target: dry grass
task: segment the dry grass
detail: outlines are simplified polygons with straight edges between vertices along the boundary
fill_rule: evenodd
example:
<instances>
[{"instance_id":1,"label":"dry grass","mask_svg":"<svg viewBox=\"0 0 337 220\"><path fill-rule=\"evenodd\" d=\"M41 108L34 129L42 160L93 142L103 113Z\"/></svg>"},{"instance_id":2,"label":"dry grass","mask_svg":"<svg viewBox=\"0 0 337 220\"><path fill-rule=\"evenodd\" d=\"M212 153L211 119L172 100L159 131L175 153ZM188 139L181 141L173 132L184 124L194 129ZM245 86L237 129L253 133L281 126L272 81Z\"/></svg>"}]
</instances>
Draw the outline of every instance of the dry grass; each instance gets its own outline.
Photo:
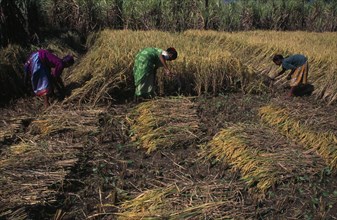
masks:
<instances>
[{"instance_id":1,"label":"dry grass","mask_svg":"<svg viewBox=\"0 0 337 220\"><path fill-rule=\"evenodd\" d=\"M265 106L260 109L260 114L262 121L263 121L271 126L277 127L280 132L290 138L297 141L309 149L313 149L317 151L331 168L336 171L337 165L337 146L336 123L336 115L334 110L330 111L322 107L312 106L308 103L303 103L299 102L295 103L285 102L282 104L272 104Z\"/></svg>"},{"instance_id":2,"label":"dry grass","mask_svg":"<svg viewBox=\"0 0 337 220\"><path fill-rule=\"evenodd\" d=\"M13 127L12 132L12 139L17 140L12 144L13 140L8 142L8 146L3 146L1 150L2 156L0 160L0 170L1 174L0 181L0 194L1 200L0 207L0 216L24 216L24 212L18 212L19 207L49 204L55 202L59 193L62 189L64 184L65 178L78 161L78 156L84 147L85 137L92 135L98 132L98 117L102 110L93 110L89 109L75 110L67 110L52 105L50 110L43 114L37 117L5 118L4 122L7 127ZM2 132L6 127L1 128Z\"/></svg>"},{"instance_id":3,"label":"dry grass","mask_svg":"<svg viewBox=\"0 0 337 220\"><path fill-rule=\"evenodd\" d=\"M133 199L125 202L120 206L120 211L117 215L119 219L205 219L203 218L211 219L229 219L233 218L240 219L244 219L248 216L254 216L254 209L249 201L245 201L242 197L244 190L243 186L229 181L227 182L217 183L213 180L208 182L199 182L191 185L187 184L169 184L166 186L148 190L143 192Z\"/></svg>"},{"instance_id":4,"label":"dry grass","mask_svg":"<svg viewBox=\"0 0 337 220\"><path fill-rule=\"evenodd\" d=\"M159 148L165 148L180 146L188 146L197 141L200 134L199 127L199 121L194 104L187 98L174 98L170 99L166 98L167 99L158 99L142 103L135 107L134 112L131 116L132 119L131 124L131 132L134 136L133 139L150 153Z\"/></svg>"},{"instance_id":5,"label":"dry grass","mask_svg":"<svg viewBox=\"0 0 337 220\"><path fill-rule=\"evenodd\" d=\"M311 175L319 174L324 167L317 156L309 152L305 152L297 146L288 142L284 137L269 129L258 124L254 125L246 124L235 124L220 131L205 147L201 155L206 158L210 159L215 158L216 160L230 164L234 170L239 170L243 179L248 185L252 187L256 186L259 191L264 192L274 186L291 181L295 181L298 176Z\"/></svg>"},{"instance_id":6,"label":"dry grass","mask_svg":"<svg viewBox=\"0 0 337 220\"><path fill-rule=\"evenodd\" d=\"M56 201L56 198L59 188L62 187L65 176L70 172L70 168L75 164L77 160L76 153L82 146L74 145L70 147L61 142L57 143L34 143L30 142L13 145L5 152L5 156L0 160L1 180L1 212L11 208L19 207L23 205L30 205L50 203Z\"/></svg>"},{"instance_id":7,"label":"dry grass","mask_svg":"<svg viewBox=\"0 0 337 220\"><path fill-rule=\"evenodd\" d=\"M61 114L56 110L52 110L43 115L37 119L32 121L29 131L32 135L39 135L43 136L61 133L63 132L72 131L73 136L79 137L83 135L89 134L93 134L98 133L99 129L98 130L98 125L97 116L104 111L99 109L93 110L89 109L84 111L82 110L61 110L64 112Z\"/></svg>"}]
</instances>

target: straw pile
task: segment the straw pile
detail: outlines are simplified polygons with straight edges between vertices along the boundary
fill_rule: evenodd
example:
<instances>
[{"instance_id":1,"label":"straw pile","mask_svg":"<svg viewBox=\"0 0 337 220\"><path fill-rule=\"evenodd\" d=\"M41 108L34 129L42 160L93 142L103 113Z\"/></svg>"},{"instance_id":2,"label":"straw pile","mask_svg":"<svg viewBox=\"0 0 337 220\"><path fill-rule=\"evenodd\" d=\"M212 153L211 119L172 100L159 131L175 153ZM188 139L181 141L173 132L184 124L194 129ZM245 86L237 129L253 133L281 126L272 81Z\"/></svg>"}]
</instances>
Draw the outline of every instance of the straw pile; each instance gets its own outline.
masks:
<instances>
[{"instance_id":1,"label":"straw pile","mask_svg":"<svg viewBox=\"0 0 337 220\"><path fill-rule=\"evenodd\" d=\"M59 134L63 132L67 132L71 131L73 137L80 137L84 135L91 134L95 134L99 131L98 127L98 123L97 116L104 111L98 109L94 110L89 109L84 111L82 110L62 110L63 112L61 115L57 110L53 110L35 120L33 120L29 129L30 134L35 135L46 136L55 134Z\"/></svg>"},{"instance_id":2,"label":"straw pile","mask_svg":"<svg viewBox=\"0 0 337 220\"><path fill-rule=\"evenodd\" d=\"M3 144L16 138L16 133L17 133L21 131L26 127L24 126L28 124L31 122L32 118L28 116L18 116L18 117L8 120L2 120L0 126L0 144Z\"/></svg>"},{"instance_id":3,"label":"straw pile","mask_svg":"<svg viewBox=\"0 0 337 220\"><path fill-rule=\"evenodd\" d=\"M199 121L194 104L186 98L175 98L169 99L158 99L142 103L135 107L131 116L133 120L131 123L131 133L134 135L133 138L139 145L147 150L147 154L159 148L166 148L191 145L197 141L200 134L199 127Z\"/></svg>"},{"instance_id":4,"label":"straw pile","mask_svg":"<svg viewBox=\"0 0 337 220\"><path fill-rule=\"evenodd\" d=\"M221 131L205 146L201 155L206 158L210 159L214 158L217 160L230 164L234 170L239 170L244 181L251 187L256 187L260 192L264 192L271 187L291 181L296 181L297 176L312 175L319 174L324 167L319 157L311 152L305 152L299 147L290 143L282 136L266 127L256 124L235 124Z\"/></svg>"},{"instance_id":5,"label":"straw pile","mask_svg":"<svg viewBox=\"0 0 337 220\"><path fill-rule=\"evenodd\" d=\"M98 132L98 117L102 110L65 110L52 105L50 111L36 118L32 117L9 118L4 120L8 128L12 128L12 135L16 135L16 141L8 146L2 146L2 156L0 159L0 195L1 199L0 206L0 216L4 217L25 216L20 207L27 207L37 205L51 204L57 201L57 197L65 184L66 178L78 161L78 155L83 149L83 139ZM1 132L7 128L3 126Z\"/></svg>"},{"instance_id":6,"label":"straw pile","mask_svg":"<svg viewBox=\"0 0 337 220\"><path fill-rule=\"evenodd\" d=\"M336 120L337 116L335 110L321 107L316 107L304 102L295 102L297 103L285 102L282 105L280 101L263 107L259 111L262 121L270 125L278 128L281 133L292 139L297 141L309 149L313 149L317 151L331 168L336 171L337 167L337 133Z\"/></svg>"},{"instance_id":7,"label":"straw pile","mask_svg":"<svg viewBox=\"0 0 337 220\"><path fill-rule=\"evenodd\" d=\"M244 189L243 185L231 182L230 181L218 183L214 181L210 181L208 182L199 182L191 185L185 184L169 184L166 186L144 191L135 198L129 201L124 202L121 206L118 219L203 219L226 219L237 218L241 219L254 217L255 213L254 207L249 199L243 199Z\"/></svg>"},{"instance_id":8,"label":"straw pile","mask_svg":"<svg viewBox=\"0 0 337 220\"><path fill-rule=\"evenodd\" d=\"M0 162L1 178L1 208L0 213L6 210L6 209L24 205L31 205L49 203L56 201L57 192L62 187L65 176L70 172L70 168L77 162L76 154L80 146L64 146L63 142L55 143L31 143L27 142L11 146L5 153L5 157Z\"/></svg>"},{"instance_id":9,"label":"straw pile","mask_svg":"<svg viewBox=\"0 0 337 220\"><path fill-rule=\"evenodd\" d=\"M16 98L22 96L25 91L23 83L23 64L26 54L25 50L19 46L15 45L9 45L9 46L0 50L0 96L1 100L0 102L4 101L4 102L8 101L12 98Z\"/></svg>"}]
</instances>

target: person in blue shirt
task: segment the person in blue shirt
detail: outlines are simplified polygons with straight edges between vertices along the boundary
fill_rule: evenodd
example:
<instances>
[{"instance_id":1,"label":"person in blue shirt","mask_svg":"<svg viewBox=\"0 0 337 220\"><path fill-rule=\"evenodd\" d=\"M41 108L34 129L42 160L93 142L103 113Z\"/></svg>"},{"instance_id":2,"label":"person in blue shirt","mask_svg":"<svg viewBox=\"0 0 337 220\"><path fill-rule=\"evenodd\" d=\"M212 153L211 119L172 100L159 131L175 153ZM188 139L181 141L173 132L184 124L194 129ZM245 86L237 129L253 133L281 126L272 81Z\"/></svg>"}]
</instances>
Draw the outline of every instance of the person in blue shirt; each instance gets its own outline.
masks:
<instances>
[{"instance_id":1,"label":"person in blue shirt","mask_svg":"<svg viewBox=\"0 0 337 220\"><path fill-rule=\"evenodd\" d=\"M277 65L282 66L282 71L280 71L277 75L271 79L275 81L275 78L283 74L288 70L291 70L287 76L287 80L290 80L290 86L291 88L289 93L288 96L294 96L294 92L300 88L307 84L308 71L309 69L308 60L304 55L298 54L293 55L285 58L282 55L278 54L273 57L273 62Z\"/></svg>"}]
</instances>

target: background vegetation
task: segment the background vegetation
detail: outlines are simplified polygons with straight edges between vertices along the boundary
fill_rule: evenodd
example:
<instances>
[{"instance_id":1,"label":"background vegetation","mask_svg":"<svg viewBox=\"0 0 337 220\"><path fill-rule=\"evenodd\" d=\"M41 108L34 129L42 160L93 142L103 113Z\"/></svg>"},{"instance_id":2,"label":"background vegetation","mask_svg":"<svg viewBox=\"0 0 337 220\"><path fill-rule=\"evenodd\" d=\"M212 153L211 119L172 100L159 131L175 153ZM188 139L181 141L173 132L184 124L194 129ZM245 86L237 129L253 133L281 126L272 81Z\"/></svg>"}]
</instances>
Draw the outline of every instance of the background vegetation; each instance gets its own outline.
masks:
<instances>
[{"instance_id":1,"label":"background vegetation","mask_svg":"<svg viewBox=\"0 0 337 220\"><path fill-rule=\"evenodd\" d=\"M188 29L209 29L223 31L232 31L262 29L275 30L337 31L337 2L332 0L238 0L234 1L212 0L188 0L184 1L176 0L167 1L163 0L150 0L146 1L134 0L74 0L70 1L62 0L0 0L0 42L2 46L12 42L23 44L28 41L37 42L47 34L71 30L79 33L84 38L89 32L108 27L115 29L152 30L154 29L166 31L182 31Z\"/></svg>"}]
</instances>

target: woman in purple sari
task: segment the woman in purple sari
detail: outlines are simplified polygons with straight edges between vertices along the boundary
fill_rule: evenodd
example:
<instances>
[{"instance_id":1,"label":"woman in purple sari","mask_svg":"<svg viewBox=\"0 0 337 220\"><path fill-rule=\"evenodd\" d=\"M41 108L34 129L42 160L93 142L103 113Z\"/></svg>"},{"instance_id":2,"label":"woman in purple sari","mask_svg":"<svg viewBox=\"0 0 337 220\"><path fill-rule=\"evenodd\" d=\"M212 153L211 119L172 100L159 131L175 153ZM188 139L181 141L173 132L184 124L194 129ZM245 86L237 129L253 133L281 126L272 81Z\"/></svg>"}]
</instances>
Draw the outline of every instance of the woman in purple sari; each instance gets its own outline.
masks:
<instances>
[{"instance_id":1,"label":"woman in purple sari","mask_svg":"<svg viewBox=\"0 0 337 220\"><path fill-rule=\"evenodd\" d=\"M49 105L49 97L53 92L55 86L63 99L64 97L64 84L61 78L62 73L64 68L70 67L74 62L74 58L70 55L64 56L62 59L46 50L41 49L36 52L32 53L25 64L25 82L27 82L30 77L33 90L36 95L44 97L44 104L46 109ZM53 71L50 70L53 68Z\"/></svg>"}]
</instances>

